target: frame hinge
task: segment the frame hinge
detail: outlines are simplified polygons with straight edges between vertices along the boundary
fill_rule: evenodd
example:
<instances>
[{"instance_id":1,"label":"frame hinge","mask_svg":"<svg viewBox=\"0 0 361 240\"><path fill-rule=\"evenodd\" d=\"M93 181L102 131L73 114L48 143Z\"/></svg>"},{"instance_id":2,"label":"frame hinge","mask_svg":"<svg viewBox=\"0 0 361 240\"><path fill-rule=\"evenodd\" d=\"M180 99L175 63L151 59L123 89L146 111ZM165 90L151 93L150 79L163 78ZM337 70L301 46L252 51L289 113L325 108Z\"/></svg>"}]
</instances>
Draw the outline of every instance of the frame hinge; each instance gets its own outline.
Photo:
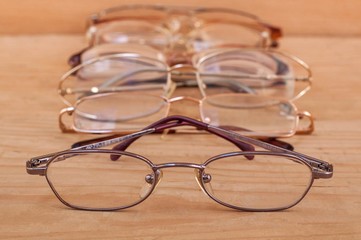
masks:
<instances>
[{"instance_id":1,"label":"frame hinge","mask_svg":"<svg viewBox=\"0 0 361 240\"><path fill-rule=\"evenodd\" d=\"M314 171L314 177L317 178L331 178L333 175L333 165L331 164L324 163L320 163L313 169Z\"/></svg>"},{"instance_id":2,"label":"frame hinge","mask_svg":"<svg viewBox=\"0 0 361 240\"><path fill-rule=\"evenodd\" d=\"M33 175L45 175L45 171L47 167L45 166L40 166L40 165L45 163L49 159L45 158L47 159L32 159L28 161L27 160L26 167L27 173Z\"/></svg>"}]
</instances>

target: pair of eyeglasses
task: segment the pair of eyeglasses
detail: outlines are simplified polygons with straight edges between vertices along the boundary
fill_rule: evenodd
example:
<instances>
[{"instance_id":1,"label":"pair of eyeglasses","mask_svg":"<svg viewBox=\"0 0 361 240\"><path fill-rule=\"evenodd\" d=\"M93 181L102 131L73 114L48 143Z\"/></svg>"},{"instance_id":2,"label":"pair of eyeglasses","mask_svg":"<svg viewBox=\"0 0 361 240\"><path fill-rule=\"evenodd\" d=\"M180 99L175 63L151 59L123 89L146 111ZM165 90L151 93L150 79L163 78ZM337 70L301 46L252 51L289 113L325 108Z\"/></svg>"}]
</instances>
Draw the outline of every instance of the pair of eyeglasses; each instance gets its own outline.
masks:
<instances>
[{"instance_id":1,"label":"pair of eyeglasses","mask_svg":"<svg viewBox=\"0 0 361 240\"><path fill-rule=\"evenodd\" d=\"M92 58L74 68L64 75L59 86L59 92L66 104L71 107L63 109L59 118L60 127L65 132L73 131L95 133L115 133L139 130L157 120L169 115L170 106L177 102L194 102L198 107L179 106L178 114L198 117L207 123L240 131L245 135L260 137L264 136L268 137L291 136L296 133L311 133L313 129L313 117L307 112L298 110L292 102L279 99L295 99L303 95L310 87L311 70L301 61L296 58L288 58L280 52L256 49L224 49L195 56L193 65L187 65L183 64L170 67L160 60L150 57L146 57L138 53L118 53ZM306 88L296 93L294 85L299 81L308 83ZM66 114L74 116L69 128L63 118ZM299 129L299 119L306 119L309 123L307 127ZM303 68L296 72L296 67Z\"/></svg>"},{"instance_id":2,"label":"pair of eyeglasses","mask_svg":"<svg viewBox=\"0 0 361 240\"><path fill-rule=\"evenodd\" d=\"M251 48L221 48L205 51L191 56L183 63L173 65L167 64L167 57L161 52L146 46L130 44L103 44L94 47L82 53L78 64L62 76L58 89L65 103L70 106L72 101L65 98L93 87L103 88L121 85L124 80L130 77L141 80L137 81L138 86L142 83L146 84L158 77L157 84L167 84L167 76L162 76L158 73L153 77L150 73L152 69L158 72L172 72L172 78L187 85L196 85L199 77L202 82L204 91L214 90L216 85L218 92L223 85L223 91L243 92L293 101L304 95L311 87L312 71L304 61L297 57L280 51ZM136 71L145 71L139 73Z\"/></svg>"},{"instance_id":3,"label":"pair of eyeglasses","mask_svg":"<svg viewBox=\"0 0 361 240\"><path fill-rule=\"evenodd\" d=\"M102 211L126 209L135 206L148 198L158 185L162 177L162 171L167 168L180 167L194 169L196 179L203 192L216 202L227 207L239 210L252 211L271 211L282 210L292 207L301 201L306 195L315 179L324 178L331 178L333 174L333 167L330 163L296 152L277 147L236 133L189 118L180 116L172 116L157 121L141 131L119 137L33 158L25 163L28 174L45 176L56 197L65 205L76 209ZM186 162L172 162L156 164L144 156L125 151L131 144L143 136L168 129L184 126L192 126L218 136L235 145L238 150L233 152L226 152L210 158L201 164ZM116 143L111 150L99 149ZM257 151L255 147L263 149Z\"/></svg>"},{"instance_id":4,"label":"pair of eyeglasses","mask_svg":"<svg viewBox=\"0 0 361 240\"><path fill-rule=\"evenodd\" d=\"M105 9L91 16L88 22L87 36L91 45L95 45L105 43L132 43L148 45L158 49L174 52L178 50L196 52L215 47L224 46L244 46L261 47L278 46L278 40L282 35L281 29L265 22L252 14L232 9L221 8L189 7L166 6L160 5L126 5Z\"/></svg>"}]
</instances>

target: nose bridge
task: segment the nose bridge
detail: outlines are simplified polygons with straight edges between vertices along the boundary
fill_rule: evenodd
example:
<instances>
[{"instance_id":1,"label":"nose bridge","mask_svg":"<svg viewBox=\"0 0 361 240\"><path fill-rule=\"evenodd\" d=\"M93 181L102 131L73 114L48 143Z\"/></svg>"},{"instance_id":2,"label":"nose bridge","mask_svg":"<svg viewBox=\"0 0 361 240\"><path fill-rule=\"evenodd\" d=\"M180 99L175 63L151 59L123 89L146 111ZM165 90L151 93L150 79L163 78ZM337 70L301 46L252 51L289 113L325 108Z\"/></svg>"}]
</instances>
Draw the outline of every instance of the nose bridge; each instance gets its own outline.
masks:
<instances>
[{"instance_id":1,"label":"nose bridge","mask_svg":"<svg viewBox=\"0 0 361 240\"><path fill-rule=\"evenodd\" d=\"M185 100L188 101L194 102L200 104L201 100L188 96L180 96L176 97L169 99L169 102L172 103L179 101Z\"/></svg>"},{"instance_id":2,"label":"nose bridge","mask_svg":"<svg viewBox=\"0 0 361 240\"><path fill-rule=\"evenodd\" d=\"M170 26L175 28L171 29L171 30L175 32L177 31L181 31L186 27L191 27L189 28L195 27L191 25L193 19L191 18L194 14L192 10L192 9L185 7L169 7L167 10L168 17L167 15L168 24L174 24Z\"/></svg>"},{"instance_id":3,"label":"nose bridge","mask_svg":"<svg viewBox=\"0 0 361 240\"><path fill-rule=\"evenodd\" d=\"M179 71L194 72L194 73L198 70L191 64L184 64L180 63L182 64L177 64L172 66L171 69L171 71Z\"/></svg>"},{"instance_id":4,"label":"nose bridge","mask_svg":"<svg viewBox=\"0 0 361 240\"><path fill-rule=\"evenodd\" d=\"M198 73L198 69L191 64L187 64L182 63L171 66L169 70L170 75L170 79L177 85L177 88L185 87L190 88L197 88L199 93L203 96L204 96L203 89L203 85L199 80Z\"/></svg>"},{"instance_id":5,"label":"nose bridge","mask_svg":"<svg viewBox=\"0 0 361 240\"><path fill-rule=\"evenodd\" d=\"M187 87L196 88L197 88L197 92L202 96L202 92L200 90L199 84L197 80L197 70L194 66L187 64L178 64L176 65L171 67L170 69L171 77L172 81L176 83L177 88ZM198 98L191 96L190 92L191 91L187 90L187 95L177 96L170 99L168 101L172 103L184 100L194 102L198 104L202 101ZM193 94L194 96L194 91Z\"/></svg>"},{"instance_id":6,"label":"nose bridge","mask_svg":"<svg viewBox=\"0 0 361 240\"><path fill-rule=\"evenodd\" d=\"M205 167L201 164L190 163L184 162L168 162L170 163L166 163L155 165L155 169L171 168L177 168L175 167L186 168L190 168L194 169L203 170Z\"/></svg>"}]
</instances>

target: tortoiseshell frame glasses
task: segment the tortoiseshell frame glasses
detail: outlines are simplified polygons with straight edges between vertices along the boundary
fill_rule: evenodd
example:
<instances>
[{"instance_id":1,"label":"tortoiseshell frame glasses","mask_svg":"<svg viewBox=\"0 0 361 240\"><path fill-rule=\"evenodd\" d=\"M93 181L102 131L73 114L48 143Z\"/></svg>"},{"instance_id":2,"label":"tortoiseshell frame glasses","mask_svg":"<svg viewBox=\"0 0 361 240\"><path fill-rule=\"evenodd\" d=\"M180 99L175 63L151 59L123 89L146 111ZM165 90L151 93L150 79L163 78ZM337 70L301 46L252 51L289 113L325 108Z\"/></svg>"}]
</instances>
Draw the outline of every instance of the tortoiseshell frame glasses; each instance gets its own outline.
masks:
<instances>
[{"instance_id":1,"label":"tortoiseshell frame glasses","mask_svg":"<svg viewBox=\"0 0 361 240\"><path fill-rule=\"evenodd\" d=\"M162 174L162 169L177 167L193 168L195 172L197 181L203 192L216 202L227 207L239 210L252 211L273 211L287 209L299 203L308 192L314 180L320 178L331 178L333 174L333 166L327 162L299 153L280 148L242 135L189 118L181 116L170 116L152 124L144 130L128 135L33 158L26 163L27 173L34 175L45 175L50 186L55 194L62 203L72 208L85 210L104 211L125 209L137 205L146 199L153 191L160 181ZM201 164L185 162L174 162L155 164L143 156L125 151L134 141L143 136L167 129L180 126L193 126L218 136L234 144L240 151L224 153L213 157ZM111 150L98 149L112 144L118 144ZM262 148L266 151L256 151L255 147ZM95 156L99 162L93 162Z\"/></svg>"}]
</instances>

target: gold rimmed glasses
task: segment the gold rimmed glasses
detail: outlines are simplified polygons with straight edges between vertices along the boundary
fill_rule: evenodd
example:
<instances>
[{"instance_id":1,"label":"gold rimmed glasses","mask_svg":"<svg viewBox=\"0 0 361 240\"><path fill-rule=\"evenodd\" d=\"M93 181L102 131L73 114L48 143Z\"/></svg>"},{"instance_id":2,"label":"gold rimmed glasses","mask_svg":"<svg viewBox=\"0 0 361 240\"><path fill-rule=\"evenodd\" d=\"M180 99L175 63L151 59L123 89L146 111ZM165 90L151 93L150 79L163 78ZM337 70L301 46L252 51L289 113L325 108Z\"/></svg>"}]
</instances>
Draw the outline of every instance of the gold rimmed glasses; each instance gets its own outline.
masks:
<instances>
[{"instance_id":1,"label":"gold rimmed glasses","mask_svg":"<svg viewBox=\"0 0 361 240\"><path fill-rule=\"evenodd\" d=\"M288 137L297 134L311 133L314 129L312 116L307 112L298 111L295 105L288 101L281 101L275 100L271 103L270 99L248 94L220 94L203 98L201 100L189 97L176 97L168 99L164 97L147 93L143 90L138 92L133 91L129 93L117 92L96 94L81 98L74 106L63 109L59 117L59 126L63 132L106 133L125 133L139 130L153 122L169 115L172 104L182 101L190 101L195 103L195 107L187 107L180 110L190 116L199 116L203 122L229 129L242 133L243 135L255 137ZM300 120L304 118L308 118L310 124L304 129L300 128ZM67 115L72 116L70 126L65 123L69 122L63 118Z\"/></svg>"},{"instance_id":2,"label":"gold rimmed glasses","mask_svg":"<svg viewBox=\"0 0 361 240\"><path fill-rule=\"evenodd\" d=\"M228 126L235 130L239 129L243 134L255 136L291 136L297 132L308 133L313 132L313 119L309 113L300 111L290 102L282 99L289 99L293 100L301 96L310 88L310 84L297 93L294 89L297 81L310 83L311 71L301 60L294 58L294 64L290 64L285 55L274 51L255 49L223 49L218 51L214 50L194 56L193 65L181 64L169 67L159 59L151 58L149 53L146 58L139 53L120 53L106 55L88 60L70 71L64 75L59 86L59 92L66 104L71 107L62 110L60 117L60 126L63 131L96 132L105 133L138 130L159 119L168 115L171 103L183 100L191 100L199 105L191 116L200 117L205 122L220 126ZM303 130L298 129L299 118L308 118L310 122L309 126ZM63 121L63 116L66 112L74 117L70 129ZM184 114L191 111L184 106L178 113Z\"/></svg>"},{"instance_id":3,"label":"gold rimmed glasses","mask_svg":"<svg viewBox=\"0 0 361 240\"><path fill-rule=\"evenodd\" d=\"M141 82L145 83L157 80L169 88L171 74L173 81L182 82L188 85L195 85L200 84L200 90L203 96L208 95L210 90L220 93L229 91L244 92L280 99L293 101L304 95L311 87L312 72L307 64L297 57L279 51L248 48L230 48L214 49L191 56L184 64L169 65L165 60L167 56L146 46L125 45L116 45L114 49L105 45L100 45L85 52L81 56L81 63L63 75L58 88L60 94L67 105L71 106L77 99L70 100L66 99L73 95L81 88L85 89L95 87L102 89L114 87L122 84L131 76L142 76ZM169 72L163 76L148 76L142 75L136 72L153 70L157 72ZM212 87L216 84L218 88Z\"/></svg>"},{"instance_id":4,"label":"gold rimmed glasses","mask_svg":"<svg viewBox=\"0 0 361 240\"><path fill-rule=\"evenodd\" d=\"M76 209L99 211L119 210L132 207L142 202L155 190L161 179L163 170L167 168L181 167L194 169L197 182L204 193L218 203L227 207L239 210L252 211L271 211L282 210L292 207L301 201L306 195L315 179L332 177L333 173L332 165L324 161L296 152L277 147L230 131L185 117L179 116L172 116L160 120L152 124L141 131L127 135L55 153L33 158L26 163L27 173L35 175L45 175L50 186L57 198L65 205ZM238 150L224 153L212 157L200 164L187 162L171 162L159 164L155 164L145 157L135 153L127 152L126 149L135 141L141 137L149 134L181 126L192 126L218 136L235 145ZM115 144L112 150L97 149Z\"/></svg>"}]
</instances>

